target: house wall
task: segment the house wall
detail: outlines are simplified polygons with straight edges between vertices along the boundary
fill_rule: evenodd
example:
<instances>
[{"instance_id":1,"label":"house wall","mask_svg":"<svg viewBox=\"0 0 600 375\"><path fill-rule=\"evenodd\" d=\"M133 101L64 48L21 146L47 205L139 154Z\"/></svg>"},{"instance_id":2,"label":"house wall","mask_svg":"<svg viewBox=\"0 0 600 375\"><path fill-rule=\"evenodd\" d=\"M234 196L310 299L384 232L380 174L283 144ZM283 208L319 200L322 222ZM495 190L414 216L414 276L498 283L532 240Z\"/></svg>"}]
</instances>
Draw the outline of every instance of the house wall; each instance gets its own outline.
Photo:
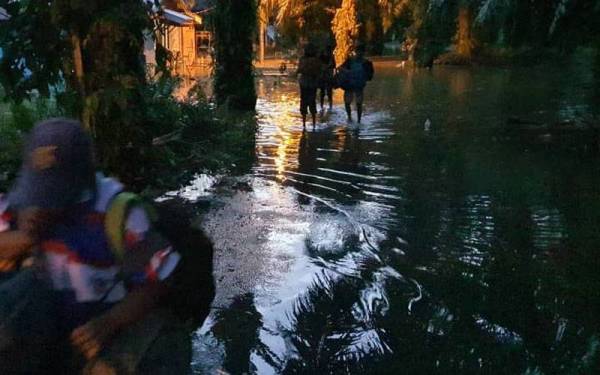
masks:
<instances>
[{"instance_id":1,"label":"house wall","mask_svg":"<svg viewBox=\"0 0 600 375\"><path fill-rule=\"evenodd\" d=\"M194 65L196 57L195 48L196 41L195 40L195 29L194 25L190 25L192 26L187 26L182 28L183 40L184 41L183 46L183 51L184 59L186 67L190 67Z\"/></svg>"},{"instance_id":2,"label":"house wall","mask_svg":"<svg viewBox=\"0 0 600 375\"><path fill-rule=\"evenodd\" d=\"M171 67L173 73L183 77L191 77L206 76L209 72L211 59L209 55L197 56L197 47L196 28L194 24L186 25L175 25L171 23L163 23L161 27L161 32L157 34L158 38L158 43L170 51L173 56ZM144 53L146 56L146 63L156 62L155 51L156 46L148 39L145 44Z\"/></svg>"},{"instance_id":3,"label":"house wall","mask_svg":"<svg viewBox=\"0 0 600 375\"><path fill-rule=\"evenodd\" d=\"M173 55L174 61L173 61L175 72L179 75L192 75L191 69L195 64L196 60L195 47L195 29L193 25L184 25L182 26L168 26L165 45Z\"/></svg>"},{"instance_id":4,"label":"house wall","mask_svg":"<svg viewBox=\"0 0 600 375\"><path fill-rule=\"evenodd\" d=\"M156 43L153 36L151 32L146 30L144 33L144 53L145 61L147 65L156 65Z\"/></svg>"}]
</instances>

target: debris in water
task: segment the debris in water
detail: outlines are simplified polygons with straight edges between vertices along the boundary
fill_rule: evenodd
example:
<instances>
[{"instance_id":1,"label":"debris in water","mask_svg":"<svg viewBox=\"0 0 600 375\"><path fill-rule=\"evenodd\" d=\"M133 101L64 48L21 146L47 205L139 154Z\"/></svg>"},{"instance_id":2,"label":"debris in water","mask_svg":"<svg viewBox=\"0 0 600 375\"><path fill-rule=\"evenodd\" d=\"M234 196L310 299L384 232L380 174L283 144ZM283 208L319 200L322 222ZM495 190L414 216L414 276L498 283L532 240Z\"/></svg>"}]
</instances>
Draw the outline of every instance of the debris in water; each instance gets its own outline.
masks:
<instances>
[{"instance_id":1,"label":"debris in water","mask_svg":"<svg viewBox=\"0 0 600 375\"><path fill-rule=\"evenodd\" d=\"M431 123L430 119L427 119L425 122L424 126L424 130L427 132L429 132L431 128Z\"/></svg>"}]
</instances>

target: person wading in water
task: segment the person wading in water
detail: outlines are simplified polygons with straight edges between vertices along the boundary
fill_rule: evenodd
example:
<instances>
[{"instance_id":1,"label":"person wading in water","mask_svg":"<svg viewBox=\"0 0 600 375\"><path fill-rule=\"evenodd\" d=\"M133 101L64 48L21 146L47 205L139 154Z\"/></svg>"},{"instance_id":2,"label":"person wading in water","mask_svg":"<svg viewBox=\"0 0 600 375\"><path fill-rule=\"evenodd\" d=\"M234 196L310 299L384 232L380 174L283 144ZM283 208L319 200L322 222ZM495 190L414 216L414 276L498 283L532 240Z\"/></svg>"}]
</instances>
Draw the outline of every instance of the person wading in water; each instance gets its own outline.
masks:
<instances>
[{"instance_id":1,"label":"person wading in water","mask_svg":"<svg viewBox=\"0 0 600 375\"><path fill-rule=\"evenodd\" d=\"M306 124L306 118L309 109L312 116L312 122L314 127L316 124L316 112L317 114L316 100L317 90L321 73L321 62L317 55L317 49L315 45L309 42L306 45L304 49L304 55L300 58L296 74L299 75L300 97L300 111L302 115L303 125L304 127Z\"/></svg>"},{"instance_id":2,"label":"person wading in water","mask_svg":"<svg viewBox=\"0 0 600 375\"><path fill-rule=\"evenodd\" d=\"M372 62L364 57L365 52L365 48L364 44L359 44L356 48L355 54L346 60L338 69L338 77L339 85L344 91L344 98L345 108L347 113L348 121L352 121L352 110L351 105L353 101L356 101L357 121L361 122L363 110L364 90L367 82L373 79L374 70Z\"/></svg>"},{"instance_id":3,"label":"person wading in water","mask_svg":"<svg viewBox=\"0 0 600 375\"><path fill-rule=\"evenodd\" d=\"M335 61L333 53L333 49L330 44L326 45L324 50L322 50L320 56L322 72L319 80L320 98L321 111L324 111L324 106L325 96L328 96L329 109L332 110L333 100L332 94L333 92L333 79L335 71Z\"/></svg>"}]
</instances>

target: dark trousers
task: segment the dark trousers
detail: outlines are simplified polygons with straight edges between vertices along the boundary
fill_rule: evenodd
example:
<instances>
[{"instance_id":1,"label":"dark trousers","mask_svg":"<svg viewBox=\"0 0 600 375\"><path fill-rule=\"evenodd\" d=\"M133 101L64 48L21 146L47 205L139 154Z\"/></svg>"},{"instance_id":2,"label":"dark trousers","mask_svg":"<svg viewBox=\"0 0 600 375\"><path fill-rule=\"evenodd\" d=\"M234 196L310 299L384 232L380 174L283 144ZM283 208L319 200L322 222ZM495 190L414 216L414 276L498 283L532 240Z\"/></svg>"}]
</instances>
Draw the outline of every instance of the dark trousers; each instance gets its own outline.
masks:
<instances>
[{"instance_id":1,"label":"dark trousers","mask_svg":"<svg viewBox=\"0 0 600 375\"><path fill-rule=\"evenodd\" d=\"M33 269L26 269L22 271L0 275L0 367L2 374L56 374L67 373L64 371L66 340L66 335L62 330L56 318L58 312L53 294L37 277Z\"/></svg>"},{"instance_id":2,"label":"dark trousers","mask_svg":"<svg viewBox=\"0 0 600 375\"><path fill-rule=\"evenodd\" d=\"M362 105L364 98L364 89L350 89L344 91L344 101L346 105L350 105L355 99L357 105Z\"/></svg>"},{"instance_id":3,"label":"dark trousers","mask_svg":"<svg viewBox=\"0 0 600 375\"><path fill-rule=\"evenodd\" d=\"M191 354L190 328L167 311L159 309L149 313L146 317L121 331L99 355L95 360L88 362L73 349L69 340L70 328L66 328L66 321L62 321L56 293L48 289L36 276L32 270L26 269L16 273L8 274L0 274L0 374L5 375L58 375L79 374L92 375L106 373L105 369L113 369L118 375L149 374L182 374L190 372Z\"/></svg>"},{"instance_id":4,"label":"dark trousers","mask_svg":"<svg viewBox=\"0 0 600 375\"><path fill-rule=\"evenodd\" d=\"M317 114L316 100L317 92L317 87L305 87L301 86L300 89L301 96L300 105L300 111L302 115L306 115L309 109L311 114Z\"/></svg>"},{"instance_id":5,"label":"dark trousers","mask_svg":"<svg viewBox=\"0 0 600 375\"><path fill-rule=\"evenodd\" d=\"M333 89L331 85L325 85L321 87L320 88L320 95L321 105L323 108L324 104L324 100L326 96L327 96L329 100L329 104L331 105L333 101Z\"/></svg>"}]
</instances>

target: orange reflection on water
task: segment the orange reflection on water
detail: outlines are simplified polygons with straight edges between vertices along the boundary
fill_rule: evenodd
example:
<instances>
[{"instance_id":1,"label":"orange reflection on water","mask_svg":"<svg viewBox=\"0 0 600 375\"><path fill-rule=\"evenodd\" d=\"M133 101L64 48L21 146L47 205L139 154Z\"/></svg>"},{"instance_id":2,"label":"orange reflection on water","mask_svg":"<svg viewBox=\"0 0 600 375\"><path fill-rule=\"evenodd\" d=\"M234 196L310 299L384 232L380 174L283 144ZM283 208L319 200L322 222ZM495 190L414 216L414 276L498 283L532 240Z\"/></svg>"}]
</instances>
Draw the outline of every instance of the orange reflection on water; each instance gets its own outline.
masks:
<instances>
[{"instance_id":1,"label":"orange reflection on water","mask_svg":"<svg viewBox=\"0 0 600 375\"><path fill-rule=\"evenodd\" d=\"M259 81L257 87L260 99L259 104L259 111L261 115L261 134L257 143L257 150L262 159L260 169L280 182L284 181L290 177L289 171L297 171L299 167L299 160L301 141L304 131L311 132L312 126L307 123L307 128L303 129L301 116L299 112L299 99L298 84L283 80L264 79ZM335 136L330 147L337 150L343 150L347 141L347 132L345 128L334 130ZM334 90L334 103L339 105L343 100L343 90ZM326 99L325 105L329 104Z\"/></svg>"},{"instance_id":2,"label":"orange reflection on water","mask_svg":"<svg viewBox=\"0 0 600 375\"><path fill-rule=\"evenodd\" d=\"M301 136L301 120L298 112L299 102L298 96L293 93L283 93L277 96L277 101L270 100L268 104L268 108L263 108L262 112L264 116L263 120L272 126L262 128L262 135L266 142L262 145L258 145L259 151L262 155L266 156L265 160L270 160L273 165L273 171L275 179L283 182L286 178L285 173L290 165L297 165L298 149Z\"/></svg>"},{"instance_id":3,"label":"orange reflection on water","mask_svg":"<svg viewBox=\"0 0 600 375\"><path fill-rule=\"evenodd\" d=\"M277 155L275 159L276 171L276 179L282 182L285 178L286 167L289 163L290 154L297 154L297 147L298 143L294 142L294 138L291 133L283 130L279 129L279 134L281 138L281 142L277 148Z\"/></svg>"}]
</instances>

